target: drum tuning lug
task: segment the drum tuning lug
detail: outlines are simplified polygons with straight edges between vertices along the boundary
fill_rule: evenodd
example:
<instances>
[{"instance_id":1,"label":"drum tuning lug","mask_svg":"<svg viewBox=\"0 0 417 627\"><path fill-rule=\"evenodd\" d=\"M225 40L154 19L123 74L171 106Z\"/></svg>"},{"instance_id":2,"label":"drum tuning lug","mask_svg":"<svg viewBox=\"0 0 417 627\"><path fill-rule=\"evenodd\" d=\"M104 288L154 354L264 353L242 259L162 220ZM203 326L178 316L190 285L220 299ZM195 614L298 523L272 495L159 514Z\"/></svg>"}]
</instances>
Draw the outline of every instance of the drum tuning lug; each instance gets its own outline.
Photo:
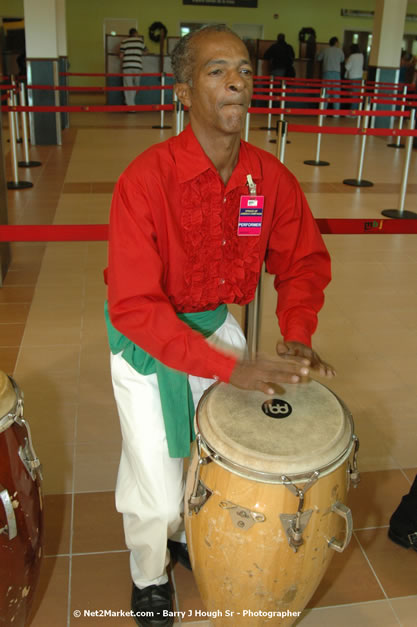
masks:
<instances>
[{"instance_id":1,"label":"drum tuning lug","mask_svg":"<svg viewBox=\"0 0 417 627\"><path fill-rule=\"evenodd\" d=\"M197 489L193 491L188 501L189 515L191 516L193 513L198 514L199 511L212 495L212 491L209 490L199 478L197 486Z\"/></svg>"},{"instance_id":2,"label":"drum tuning lug","mask_svg":"<svg viewBox=\"0 0 417 627\"><path fill-rule=\"evenodd\" d=\"M303 536L302 535L309 521L313 511L312 509L302 512L298 512L294 514L281 514L280 519L286 533L289 545L296 553L299 548L304 542Z\"/></svg>"},{"instance_id":3,"label":"drum tuning lug","mask_svg":"<svg viewBox=\"0 0 417 627\"><path fill-rule=\"evenodd\" d=\"M188 513L191 517L193 513L197 514L213 493L203 484L200 478L200 473L201 467L206 465L213 461L210 456L206 457L202 457L201 440L201 434L198 433L196 437L196 441L198 456L195 472L193 488L189 499L188 500Z\"/></svg>"},{"instance_id":4,"label":"drum tuning lug","mask_svg":"<svg viewBox=\"0 0 417 627\"><path fill-rule=\"evenodd\" d=\"M265 522L266 518L265 515L259 512L253 511L235 504L229 501L220 501L219 506L220 508L229 510L230 515L233 523L238 529L247 530L252 527L256 523L260 523Z\"/></svg>"},{"instance_id":5,"label":"drum tuning lug","mask_svg":"<svg viewBox=\"0 0 417 627\"><path fill-rule=\"evenodd\" d=\"M18 452L19 456L27 471L34 481L36 478L36 473L42 481L43 478L42 475L42 469L40 461L38 457L37 457L33 448L29 426L23 419L23 423L24 423L28 431L28 438L25 437L25 443L24 447L20 446Z\"/></svg>"},{"instance_id":6,"label":"drum tuning lug","mask_svg":"<svg viewBox=\"0 0 417 627\"><path fill-rule=\"evenodd\" d=\"M353 455L352 466L351 467L349 463L349 478L350 482L355 489L360 482L360 474L357 465L357 458L359 447L359 439L354 434L353 438L354 444L354 451Z\"/></svg>"},{"instance_id":7,"label":"drum tuning lug","mask_svg":"<svg viewBox=\"0 0 417 627\"><path fill-rule=\"evenodd\" d=\"M281 478L284 484L293 494L299 498L303 496L317 481L320 475L320 471L314 471L308 479L303 488L299 488L292 482L291 478L285 475L282 475Z\"/></svg>"},{"instance_id":8,"label":"drum tuning lug","mask_svg":"<svg viewBox=\"0 0 417 627\"><path fill-rule=\"evenodd\" d=\"M0 534L7 534L10 541L17 536L17 527L13 504L10 497L9 493L7 489L0 485L0 501L2 502L6 516L7 524L0 529Z\"/></svg>"}]
</instances>

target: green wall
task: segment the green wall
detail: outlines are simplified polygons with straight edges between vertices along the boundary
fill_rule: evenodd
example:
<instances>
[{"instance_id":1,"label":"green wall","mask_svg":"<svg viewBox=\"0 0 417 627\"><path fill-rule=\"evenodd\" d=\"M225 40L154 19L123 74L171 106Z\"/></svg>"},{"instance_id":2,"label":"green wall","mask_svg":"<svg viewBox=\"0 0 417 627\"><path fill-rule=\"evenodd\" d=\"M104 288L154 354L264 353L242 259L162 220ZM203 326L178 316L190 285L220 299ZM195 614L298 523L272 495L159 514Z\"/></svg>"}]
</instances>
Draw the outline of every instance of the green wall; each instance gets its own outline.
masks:
<instances>
[{"instance_id":1,"label":"green wall","mask_svg":"<svg viewBox=\"0 0 417 627\"><path fill-rule=\"evenodd\" d=\"M72 71L104 72L103 33L103 18L119 17L137 18L139 26L139 31L145 35L145 42L151 52L158 52L158 45L151 42L148 37L148 28L155 21L160 21L165 24L168 30L168 36L178 36L180 20L203 22L221 21L231 25L235 23L255 23L264 25L264 39L275 39L278 32L286 33L287 40L298 51L298 33L302 27L314 27L317 34L317 41L326 41L335 34L342 41L344 30L372 30L373 18L345 18L340 15L340 8L346 8L366 10L375 8L375 0L308 0L258 0L258 8L252 9L221 7L203 7L183 5L182 0L121 0L117 3L113 0L67 0L68 51ZM417 33L417 22L407 21L405 31ZM408 12L417 14L417 0L411 0L408 4ZM273 19L274 12L279 14L279 19Z\"/></svg>"},{"instance_id":2,"label":"green wall","mask_svg":"<svg viewBox=\"0 0 417 627\"><path fill-rule=\"evenodd\" d=\"M23 17L24 13L23 0L0 0L0 17Z\"/></svg>"}]
</instances>

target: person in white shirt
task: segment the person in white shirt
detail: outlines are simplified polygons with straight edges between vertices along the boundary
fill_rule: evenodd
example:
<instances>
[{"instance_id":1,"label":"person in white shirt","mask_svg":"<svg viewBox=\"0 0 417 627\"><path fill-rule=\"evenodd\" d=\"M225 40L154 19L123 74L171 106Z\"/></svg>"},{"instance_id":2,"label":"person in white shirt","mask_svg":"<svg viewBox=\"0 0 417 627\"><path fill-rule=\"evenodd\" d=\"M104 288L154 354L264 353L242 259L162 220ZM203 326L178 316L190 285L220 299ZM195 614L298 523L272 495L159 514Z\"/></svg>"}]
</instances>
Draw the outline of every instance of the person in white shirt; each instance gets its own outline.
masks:
<instances>
[{"instance_id":1,"label":"person in white shirt","mask_svg":"<svg viewBox=\"0 0 417 627\"><path fill-rule=\"evenodd\" d=\"M332 37L329 41L329 47L322 49L317 56L317 60L322 63L322 76L323 80L340 80L341 76L341 65L344 60L344 53L338 46L339 42L337 37ZM333 103L333 109L340 109L340 103Z\"/></svg>"},{"instance_id":2,"label":"person in white shirt","mask_svg":"<svg viewBox=\"0 0 417 627\"><path fill-rule=\"evenodd\" d=\"M345 63L345 79L360 81L363 77L364 55L360 51L360 47L356 44L352 44L350 47L350 54L348 58ZM353 92L349 95L353 98L358 96L358 89L361 85L358 83L353 85L352 86ZM351 103L350 109L358 109L358 103Z\"/></svg>"},{"instance_id":3,"label":"person in white shirt","mask_svg":"<svg viewBox=\"0 0 417 627\"><path fill-rule=\"evenodd\" d=\"M363 76L364 56L357 44L352 44L350 47L350 54L348 58L345 63L345 68L346 72L345 77L346 79L355 80L361 80Z\"/></svg>"}]
</instances>

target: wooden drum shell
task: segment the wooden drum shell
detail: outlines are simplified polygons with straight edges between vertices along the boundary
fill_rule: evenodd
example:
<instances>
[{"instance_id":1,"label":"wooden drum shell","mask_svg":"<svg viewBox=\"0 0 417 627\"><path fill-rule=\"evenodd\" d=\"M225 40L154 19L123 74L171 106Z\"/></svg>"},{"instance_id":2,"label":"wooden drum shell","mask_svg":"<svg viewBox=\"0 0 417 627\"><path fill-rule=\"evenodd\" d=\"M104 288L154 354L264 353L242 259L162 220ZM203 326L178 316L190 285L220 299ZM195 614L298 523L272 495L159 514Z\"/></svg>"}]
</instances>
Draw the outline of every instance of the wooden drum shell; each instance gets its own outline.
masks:
<instances>
[{"instance_id":1,"label":"wooden drum shell","mask_svg":"<svg viewBox=\"0 0 417 627\"><path fill-rule=\"evenodd\" d=\"M13 510L17 533L15 537L9 538L10 516L8 520L5 505L0 502L0 561L0 625L19 627L23 627L27 622L39 576L42 554L43 520L41 484L38 472L33 471L33 477L21 458L22 452L27 451L30 435L25 421L22 419L14 422L0 433L0 491L7 491Z\"/></svg>"},{"instance_id":2,"label":"wooden drum shell","mask_svg":"<svg viewBox=\"0 0 417 627\"><path fill-rule=\"evenodd\" d=\"M194 575L207 615L217 627L229 626L292 625L313 595L330 563L335 551L343 551L349 542L352 531L351 512L345 505L350 480L357 480L356 455L359 443L353 433L354 425L349 410L332 392L317 382L312 381L302 386L283 386L277 389L272 400L259 392L242 391L225 384L216 384L205 393L197 409L197 442L188 471L185 494L185 523L188 547Z\"/></svg>"},{"instance_id":3,"label":"wooden drum shell","mask_svg":"<svg viewBox=\"0 0 417 627\"><path fill-rule=\"evenodd\" d=\"M296 553L290 546L280 519L281 514L294 514L298 507L298 499L284 485L256 482L229 472L214 461L201 467L200 480L213 493L198 513L189 515L187 506L192 487L198 455L196 451L193 456L187 480L185 520L188 546L194 575L204 604L208 612L223 614L213 620L216 625L249 625L253 627L267 623L278 625L292 625L297 616L279 617L278 613L302 611L317 588L334 554L327 544L331 538L344 536L344 520L330 509L336 501L346 502L348 460L318 481L305 495L304 510L314 510L303 534L304 542ZM219 505L226 500L265 515L265 522L256 522L250 529L240 530L232 520L229 510ZM243 610L251 610L255 615L244 617ZM264 612L275 612L272 619L265 616ZM226 616L226 611L235 612L232 618ZM257 617L260 610L264 614Z\"/></svg>"}]
</instances>

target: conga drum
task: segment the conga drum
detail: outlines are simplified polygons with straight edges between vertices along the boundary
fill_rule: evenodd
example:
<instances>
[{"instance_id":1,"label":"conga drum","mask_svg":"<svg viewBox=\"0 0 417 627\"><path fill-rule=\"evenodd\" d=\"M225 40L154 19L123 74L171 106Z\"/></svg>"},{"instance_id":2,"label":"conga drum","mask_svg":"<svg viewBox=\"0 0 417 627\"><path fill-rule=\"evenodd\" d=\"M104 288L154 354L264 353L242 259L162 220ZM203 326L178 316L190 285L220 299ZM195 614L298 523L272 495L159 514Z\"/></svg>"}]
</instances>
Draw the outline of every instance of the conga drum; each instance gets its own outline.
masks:
<instances>
[{"instance_id":1,"label":"conga drum","mask_svg":"<svg viewBox=\"0 0 417 627\"><path fill-rule=\"evenodd\" d=\"M0 533L0 625L22 627L26 624L39 574L42 552L42 504L40 476L40 464L33 449L29 426L23 417L23 397L16 383L0 370Z\"/></svg>"},{"instance_id":2,"label":"conga drum","mask_svg":"<svg viewBox=\"0 0 417 627\"><path fill-rule=\"evenodd\" d=\"M208 616L216 625L291 625L305 607L321 580L335 551L340 552L348 545L352 532L352 516L345 503L350 481L359 481L355 458L359 444L354 432L352 416L342 401L326 387L313 380L305 384L280 386L272 398L260 392L244 391L222 383L213 385L203 396L196 412L197 445L188 470L185 500L185 521L189 553L196 582Z\"/></svg>"}]
</instances>

